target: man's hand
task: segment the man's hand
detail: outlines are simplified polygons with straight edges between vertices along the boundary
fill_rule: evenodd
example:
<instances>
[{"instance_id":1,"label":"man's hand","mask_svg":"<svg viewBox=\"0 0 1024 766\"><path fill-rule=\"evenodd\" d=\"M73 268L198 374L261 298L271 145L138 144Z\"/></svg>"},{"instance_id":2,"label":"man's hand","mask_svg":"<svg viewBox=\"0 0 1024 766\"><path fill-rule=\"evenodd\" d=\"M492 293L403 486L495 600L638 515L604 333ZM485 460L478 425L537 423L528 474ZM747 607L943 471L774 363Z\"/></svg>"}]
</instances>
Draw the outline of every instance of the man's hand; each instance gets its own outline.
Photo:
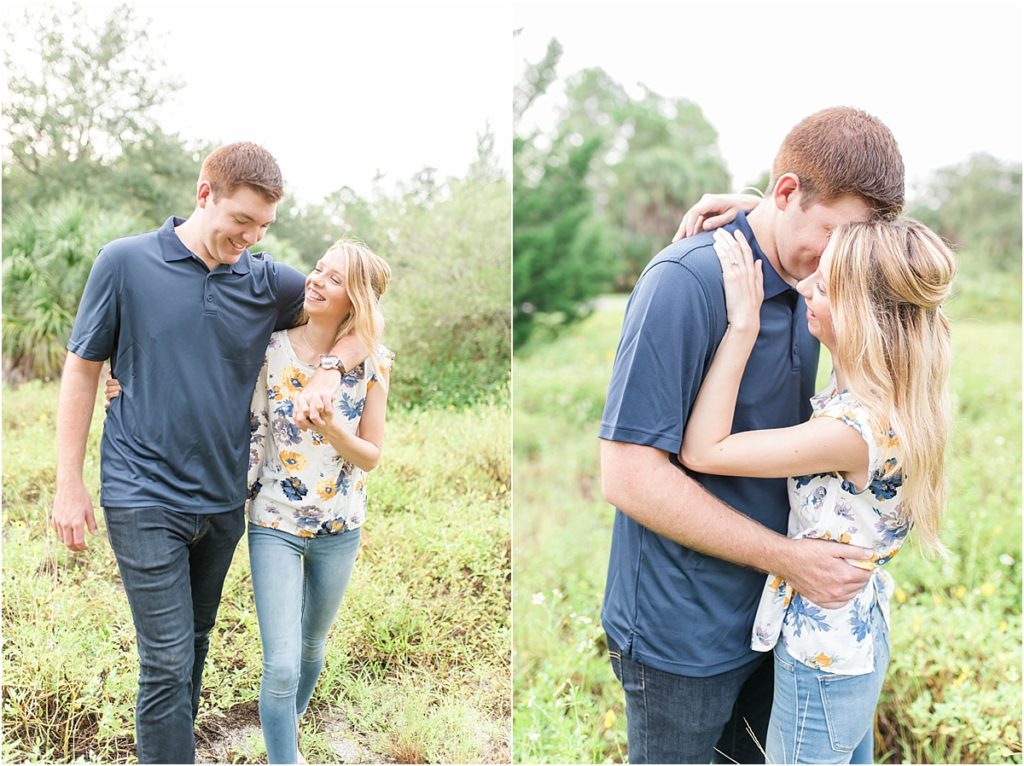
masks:
<instances>
[{"instance_id":1,"label":"man's hand","mask_svg":"<svg viewBox=\"0 0 1024 766\"><path fill-rule=\"evenodd\" d=\"M88 547L84 537L86 527L92 535L98 531L91 499L83 484L76 486L63 488L58 486L55 497L52 519L52 525L61 541L72 551L83 551Z\"/></svg>"},{"instance_id":2,"label":"man's hand","mask_svg":"<svg viewBox=\"0 0 1024 766\"><path fill-rule=\"evenodd\" d=\"M699 201L686 212L672 241L675 242L703 231L715 229L725 225L734 220L738 212L751 210L759 204L762 198L756 195L742 194L704 194Z\"/></svg>"},{"instance_id":3,"label":"man's hand","mask_svg":"<svg viewBox=\"0 0 1024 766\"><path fill-rule=\"evenodd\" d=\"M855 562L870 559L873 552L856 546L817 539L804 538L789 541L788 555L771 571L785 578L800 595L822 607L832 609L843 606L851 600L870 578L872 570L858 567Z\"/></svg>"}]
</instances>

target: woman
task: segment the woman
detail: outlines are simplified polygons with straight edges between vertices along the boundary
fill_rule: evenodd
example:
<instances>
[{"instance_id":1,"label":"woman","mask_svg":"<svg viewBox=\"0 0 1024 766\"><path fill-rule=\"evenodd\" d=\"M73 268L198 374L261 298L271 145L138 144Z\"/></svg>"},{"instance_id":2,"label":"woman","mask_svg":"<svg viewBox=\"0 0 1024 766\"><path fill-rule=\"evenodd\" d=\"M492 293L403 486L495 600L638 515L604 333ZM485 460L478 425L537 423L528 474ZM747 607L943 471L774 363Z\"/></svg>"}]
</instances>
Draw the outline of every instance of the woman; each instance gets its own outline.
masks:
<instances>
[{"instance_id":1,"label":"woman","mask_svg":"<svg viewBox=\"0 0 1024 766\"><path fill-rule=\"evenodd\" d=\"M865 763L872 762L873 714L888 662L888 604L894 581L881 567L897 554L912 526L926 547L942 551L937 535L944 500L943 457L948 428L949 325L941 310L956 271L953 256L938 236L916 221L855 223L835 229L816 272L796 286L806 301L809 330L831 351L835 375L826 389L814 397L812 420L790 428L730 434L739 384L758 331L762 288L761 267L741 233L714 232L714 247L722 263L729 325L691 411L679 457L687 468L709 474L789 478L790 536L838 540L874 550L874 556L858 565L874 572L849 605L826 610L801 597L783 579L769 575L754 623L752 649L775 652L775 692L766 748L768 762Z\"/></svg>"},{"instance_id":2,"label":"woman","mask_svg":"<svg viewBox=\"0 0 1024 766\"><path fill-rule=\"evenodd\" d=\"M263 654L259 707L269 763L295 763L300 758L297 748L298 722L307 707L323 665L326 639L346 588L359 545L366 504L366 474L379 463L384 432L389 373L394 355L379 343L384 324L378 303L390 279L389 265L362 244L343 240L336 242L317 263L307 279L304 306L307 323L272 335L252 401L252 420L248 544ZM342 376L333 412L325 413L319 430L300 430L293 419L293 399L321 363L335 361L326 356L338 338L352 330L373 353L362 364Z\"/></svg>"}]
</instances>

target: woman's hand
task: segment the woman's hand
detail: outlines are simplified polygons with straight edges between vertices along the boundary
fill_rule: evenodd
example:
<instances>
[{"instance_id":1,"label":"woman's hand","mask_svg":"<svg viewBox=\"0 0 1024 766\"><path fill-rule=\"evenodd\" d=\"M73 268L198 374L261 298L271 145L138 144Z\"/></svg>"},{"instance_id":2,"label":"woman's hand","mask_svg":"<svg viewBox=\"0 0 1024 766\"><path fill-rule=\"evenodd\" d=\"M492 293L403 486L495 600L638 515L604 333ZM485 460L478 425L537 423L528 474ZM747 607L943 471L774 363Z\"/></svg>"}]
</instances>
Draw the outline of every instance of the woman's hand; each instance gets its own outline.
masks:
<instances>
[{"instance_id":1,"label":"woman's hand","mask_svg":"<svg viewBox=\"0 0 1024 766\"><path fill-rule=\"evenodd\" d=\"M116 378L111 377L106 380L104 391L104 409L109 409L112 402L121 392L120 384Z\"/></svg>"},{"instance_id":2,"label":"woman's hand","mask_svg":"<svg viewBox=\"0 0 1024 766\"><path fill-rule=\"evenodd\" d=\"M762 261L754 259L752 251L741 231L737 230L732 234L718 228L714 233L714 249L719 258L722 268L726 300L727 316L730 328L737 332L756 337L759 330L760 307L763 301Z\"/></svg>"},{"instance_id":3,"label":"woman's hand","mask_svg":"<svg viewBox=\"0 0 1024 766\"><path fill-rule=\"evenodd\" d=\"M701 232L718 228L734 220L738 212L751 210L759 204L763 197L747 194L704 194L699 201L686 212L676 233L672 240L674 242Z\"/></svg>"}]
</instances>

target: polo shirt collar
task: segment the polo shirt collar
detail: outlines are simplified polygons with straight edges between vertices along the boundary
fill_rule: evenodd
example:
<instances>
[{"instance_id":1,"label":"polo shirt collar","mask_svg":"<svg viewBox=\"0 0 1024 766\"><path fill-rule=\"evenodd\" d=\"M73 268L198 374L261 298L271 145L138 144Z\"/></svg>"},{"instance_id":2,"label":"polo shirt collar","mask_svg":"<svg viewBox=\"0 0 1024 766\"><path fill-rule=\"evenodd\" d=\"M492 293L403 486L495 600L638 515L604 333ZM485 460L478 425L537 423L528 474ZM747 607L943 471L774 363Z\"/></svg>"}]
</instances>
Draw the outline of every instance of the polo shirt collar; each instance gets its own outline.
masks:
<instances>
[{"instance_id":1,"label":"polo shirt collar","mask_svg":"<svg viewBox=\"0 0 1024 766\"><path fill-rule=\"evenodd\" d=\"M186 219L171 215L158 231L158 235L164 260L170 262L190 259L194 255L184 244L175 232L175 227L184 223ZM237 263L232 265L230 270L236 274L248 274L250 270L249 252L246 248ZM218 266L215 270L220 270L222 266Z\"/></svg>"},{"instance_id":2,"label":"polo shirt collar","mask_svg":"<svg viewBox=\"0 0 1024 766\"><path fill-rule=\"evenodd\" d=\"M755 257L762 261L763 286L765 300L774 297L788 290L795 292L794 288L784 281L774 268L761 249L746 218L746 212L742 211L737 214L731 228L738 228L745 236Z\"/></svg>"}]
</instances>

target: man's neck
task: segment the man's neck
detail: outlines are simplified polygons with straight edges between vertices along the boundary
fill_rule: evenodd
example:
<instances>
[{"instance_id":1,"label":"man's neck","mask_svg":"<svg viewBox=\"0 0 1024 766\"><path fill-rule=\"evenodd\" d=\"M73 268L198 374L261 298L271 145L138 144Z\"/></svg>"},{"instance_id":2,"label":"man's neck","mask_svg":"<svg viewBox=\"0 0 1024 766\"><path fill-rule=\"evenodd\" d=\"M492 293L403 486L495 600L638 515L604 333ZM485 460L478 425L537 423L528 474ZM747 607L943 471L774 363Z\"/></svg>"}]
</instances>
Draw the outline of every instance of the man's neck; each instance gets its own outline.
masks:
<instances>
[{"instance_id":1,"label":"man's neck","mask_svg":"<svg viewBox=\"0 0 1024 766\"><path fill-rule=\"evenodd\" d=\"M206 250L200 234L197 230L197 220L194 214L173 229L183 245L212 270L217 265L209 255Z\"/></svg>"},{"instance_id":2,"label":"man's neck","mask_svg":"<svg viewBox=\"0 0 1024 766\"><path fill-rule=\"evenodd\" d=\"M747 214L746 219L762 252L776 272L781 276L783 272L779 259L775 239L775 210L772 206L771 198L766 198Z\"/></svg>"}]
</instances>

